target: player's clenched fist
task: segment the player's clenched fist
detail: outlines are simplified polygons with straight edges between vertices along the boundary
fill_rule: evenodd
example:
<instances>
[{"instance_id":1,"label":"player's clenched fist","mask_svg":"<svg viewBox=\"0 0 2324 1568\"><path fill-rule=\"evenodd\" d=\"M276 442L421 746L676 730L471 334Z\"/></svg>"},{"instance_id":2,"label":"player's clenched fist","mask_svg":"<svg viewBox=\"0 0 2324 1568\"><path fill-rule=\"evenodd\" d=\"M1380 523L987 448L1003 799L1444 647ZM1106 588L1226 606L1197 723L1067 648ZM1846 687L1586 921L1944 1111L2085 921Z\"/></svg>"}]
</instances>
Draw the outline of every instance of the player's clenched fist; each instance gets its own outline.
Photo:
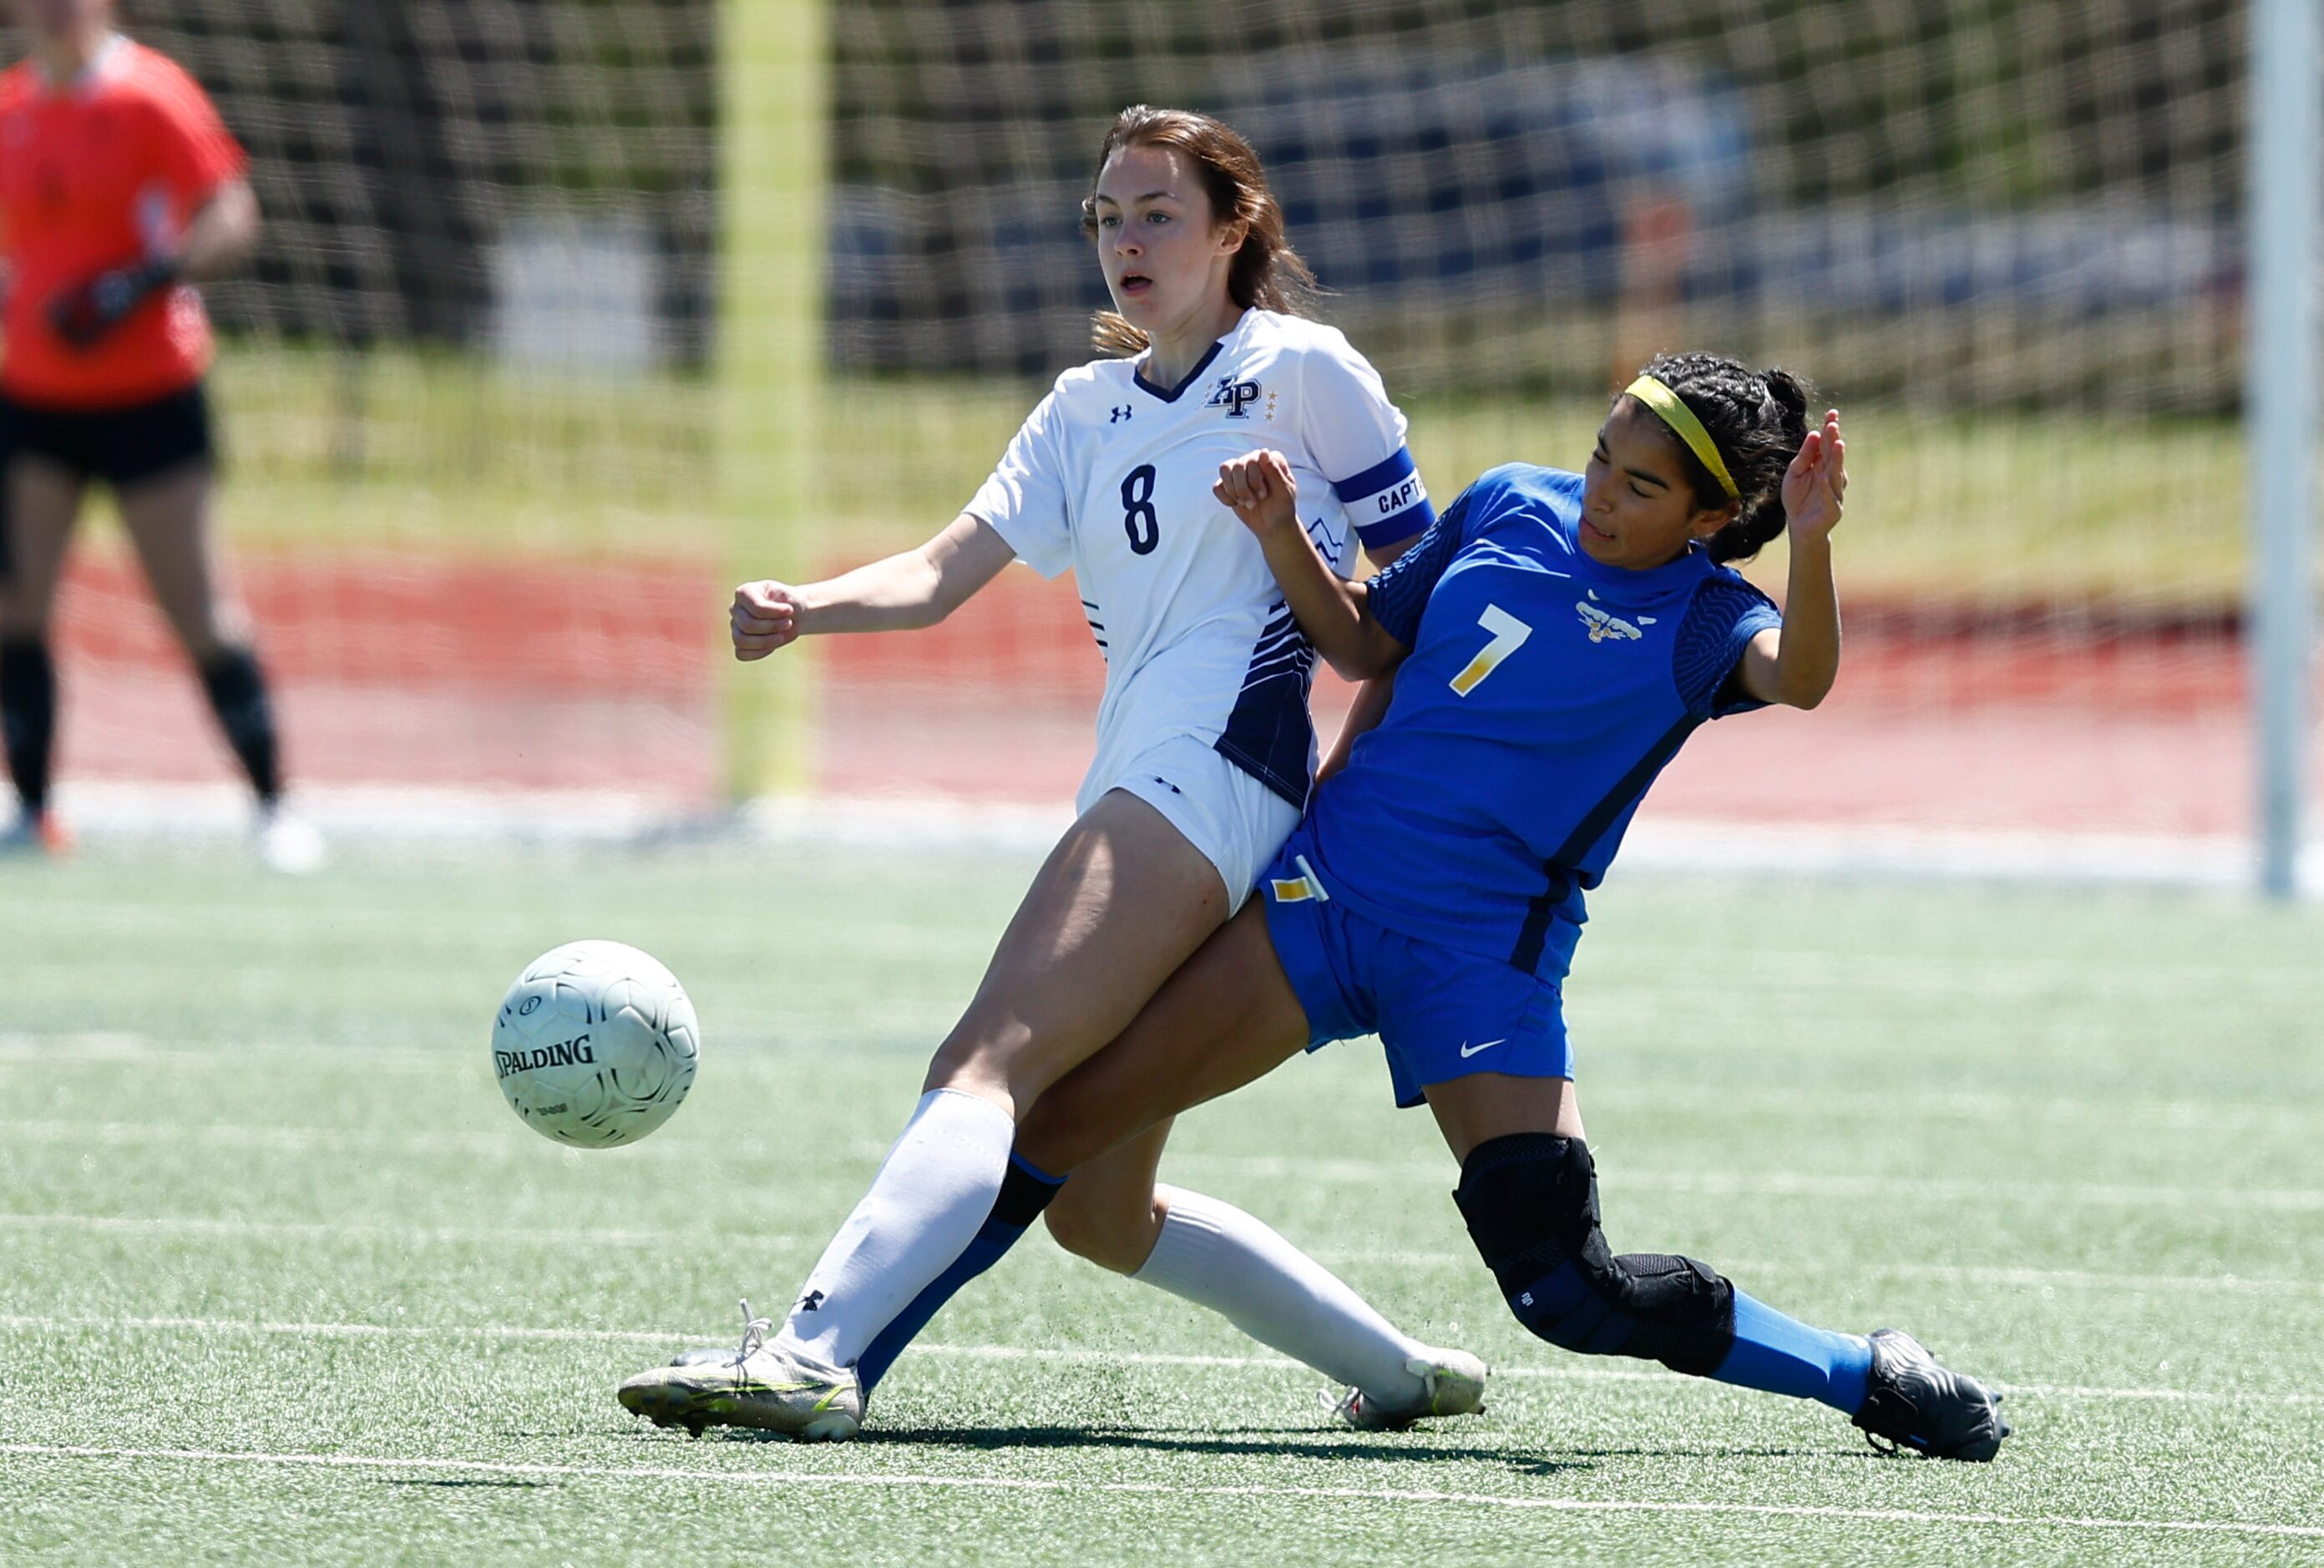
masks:
<instances>
[{"instance_id":1,"label":"player's clenched fist","mask_svg":"<svg viewBox=\"0 0 2324 1568\"><path fill-rule=\"evenodd\" d=\"M1281 527L1296 527L1296 486L1288 462L1278 451L1260 449L1222 463L1213 493L1222 503L1229 507L1248 528L1262 538Z\"/></svg>"},{"instance_id":2,"label":"player's clenched fist","mask_svg":"<svg viewBox=\"0 0 2324 1568\"><path fill-rule=\"evenodd\" d=\"M795 588L778 581L763 580L742 585L736 590L730 614L731 635L737 660L747 661L761 659L794 641L799 633L798 614L800 606Z\"/></svg>"}]
</instances>

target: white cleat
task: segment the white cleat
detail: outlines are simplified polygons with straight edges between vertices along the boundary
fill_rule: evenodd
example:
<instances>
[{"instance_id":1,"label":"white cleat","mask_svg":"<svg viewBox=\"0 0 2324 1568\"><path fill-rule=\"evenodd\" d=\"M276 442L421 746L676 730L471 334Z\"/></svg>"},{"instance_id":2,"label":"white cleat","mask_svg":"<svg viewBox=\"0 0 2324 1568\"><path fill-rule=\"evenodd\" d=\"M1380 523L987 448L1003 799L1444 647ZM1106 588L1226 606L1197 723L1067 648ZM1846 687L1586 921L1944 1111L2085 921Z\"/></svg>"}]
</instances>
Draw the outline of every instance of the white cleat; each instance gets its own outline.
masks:
<instances>
[{"instance_id":1,"label":"white cleat","mask_svg":"<svg viewBox=\"0 0 2324 1568\"><path fill-rule=\"evenodd\" d=\"M1334 1402L1327 1393L1320 1396L1329 1409L1346 1425L1361 1431L1403 1431L1425 1419L1481 1413L1489 1369L1478 1357L1458 1350L1436 1350L1406 1362L1406 1370L1423 1380L1425 1397L1417 1406L1388 1409L1359 1388L1351 1388Z\"/></svg>"},{"instance_id":2,"label":"white cleat","mask_svg":"<svg viewBox=\"0 0 2324 1568\"><path fill-rule=\"evenodd\" d=\"M307 875L320 870L327 859L327 850L320 831L309 820L279 803L261 807L255 826L254 840L259 859L270 870L284 875Z\"/></svg>"},{"instance_id":3,"label":"white cleat","mask_svg":"<svg viewBox=\"0 0 2324 1568\"><path fill-rule=\"evenodd\" d=\"M745 1302L746 1328L740 1347L713 1355L696 1351L629 1378L619 1386L616 1397L625 1408L662 1426L682 1425L697 1437L707 1425L739 1425L785 1434L807 1441L844 1441L858 1434L864 1408L860 1383L853 1370L824 1368L766 1340L770 1320L751 1317Z\"/></svg>"}]
</instances>

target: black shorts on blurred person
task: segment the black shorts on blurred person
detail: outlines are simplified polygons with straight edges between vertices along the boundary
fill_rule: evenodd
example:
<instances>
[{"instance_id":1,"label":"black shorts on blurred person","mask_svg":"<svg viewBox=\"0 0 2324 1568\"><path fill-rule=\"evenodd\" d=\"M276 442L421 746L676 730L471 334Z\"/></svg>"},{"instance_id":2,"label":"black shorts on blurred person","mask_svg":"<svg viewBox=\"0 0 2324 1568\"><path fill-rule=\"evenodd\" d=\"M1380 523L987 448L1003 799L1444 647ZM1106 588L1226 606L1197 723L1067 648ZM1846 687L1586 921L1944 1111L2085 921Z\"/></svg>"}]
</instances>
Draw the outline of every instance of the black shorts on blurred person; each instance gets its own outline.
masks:
<instances>
[{"instance_id":1,"label":"black shorts on blurred person","mask_svg":"<svg viewBox=\"0 0 2324 1568\"><path fill-rule=\"evenodd\" d=\"M117 408L75 410L42 409L0 394L0 461L11 462L18 455L33 455L59 466L82 480L103 479L117 491L168 473L198 459L216 467L217 453L205 384L198 383L151 401Z\"/></svg>"}]
</instances>

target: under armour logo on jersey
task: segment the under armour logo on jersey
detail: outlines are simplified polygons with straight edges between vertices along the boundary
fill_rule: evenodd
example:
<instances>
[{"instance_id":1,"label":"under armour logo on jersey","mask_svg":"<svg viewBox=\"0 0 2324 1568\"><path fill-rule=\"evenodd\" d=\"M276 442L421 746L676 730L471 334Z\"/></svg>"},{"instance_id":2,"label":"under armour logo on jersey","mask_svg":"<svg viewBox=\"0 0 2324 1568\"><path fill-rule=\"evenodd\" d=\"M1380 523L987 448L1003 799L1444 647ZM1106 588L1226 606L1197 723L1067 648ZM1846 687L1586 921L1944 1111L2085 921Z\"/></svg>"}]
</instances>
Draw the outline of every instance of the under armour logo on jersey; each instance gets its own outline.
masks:
<instances>
[{"instance_id":1,"label":"under armour logo on jersey","mask_svg":"<svg viewBox=\"0 0 2324 1568\"><path fill-rule=\"evenodd\" d=\"M1133 416L1134 409L1132 405L1119 405L1111 407L1109 423L1113 424L1130 420Z\"/></svg>"},{"instance_id":2,"label":"under armour logo on jersey","mask_svg":"<svg viewBox=\"0 0 2324 1568\"><path fill-rule=\"evenodd\" d=\"M1625 640L1640 640L1643 634L1638 626L1611 614L1583 599L1575 603L1583 625L1589 630L1589 639L1592 643L1601 642L1609 639Z\"/></svg>"},{"instance_id":3,"label":"under armour logo on jersey","mask_svg":"<svg viewBox=\"0 0 2324 1568\"><path fill-rule=\"evenodd\" d=\"M817 1310L821 1302L826 1299L825 1293L818 1290L809 1291L799 1302L798 1311L809 1312Z\"/></svg>"},{"instance_id":4,"label":"under armour logo on jersey","mask_svg":"<svg viewBox=\"0 0 2324 1568\"><path fill-rule=\"evenodd\" d=\"M1228 418L1248 420L1250 408L1262 394L1262 389L1255 380L1238 380L1229 376L1222 378L1206 401L1204 407L1225 407L1228 410Z\"/></svg>"}]
</instances>

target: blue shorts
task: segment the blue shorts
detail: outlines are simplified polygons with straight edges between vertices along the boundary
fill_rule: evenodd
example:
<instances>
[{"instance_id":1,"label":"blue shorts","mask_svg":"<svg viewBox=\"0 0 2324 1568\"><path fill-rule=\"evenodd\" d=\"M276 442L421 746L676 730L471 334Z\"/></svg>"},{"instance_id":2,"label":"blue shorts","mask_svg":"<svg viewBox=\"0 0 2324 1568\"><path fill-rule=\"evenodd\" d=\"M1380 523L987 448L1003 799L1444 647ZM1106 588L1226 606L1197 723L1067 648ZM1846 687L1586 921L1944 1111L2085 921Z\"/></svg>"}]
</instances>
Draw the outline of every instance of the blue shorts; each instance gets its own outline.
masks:
<instances>
[{"instance_id":1,"label":"blue shorts","mask_svg":"<svg viewBox=\"0 0 2324 1568\"><path fill-rule=\"evenodd\" d=\"M1259 883L1273 946L1309 1021L1310 1052L1334 1042L1378 1033L1383 1043L1398 1106L1424 1104L1423 1086L1488 1072L1526 1077L1572 1078L1572 1059L1558 986L1498 958L1461 952L1385 928L1331 898L1294 858L1305 848L1305 830L1295 834Z\"/></svg>"}]
</instances>

